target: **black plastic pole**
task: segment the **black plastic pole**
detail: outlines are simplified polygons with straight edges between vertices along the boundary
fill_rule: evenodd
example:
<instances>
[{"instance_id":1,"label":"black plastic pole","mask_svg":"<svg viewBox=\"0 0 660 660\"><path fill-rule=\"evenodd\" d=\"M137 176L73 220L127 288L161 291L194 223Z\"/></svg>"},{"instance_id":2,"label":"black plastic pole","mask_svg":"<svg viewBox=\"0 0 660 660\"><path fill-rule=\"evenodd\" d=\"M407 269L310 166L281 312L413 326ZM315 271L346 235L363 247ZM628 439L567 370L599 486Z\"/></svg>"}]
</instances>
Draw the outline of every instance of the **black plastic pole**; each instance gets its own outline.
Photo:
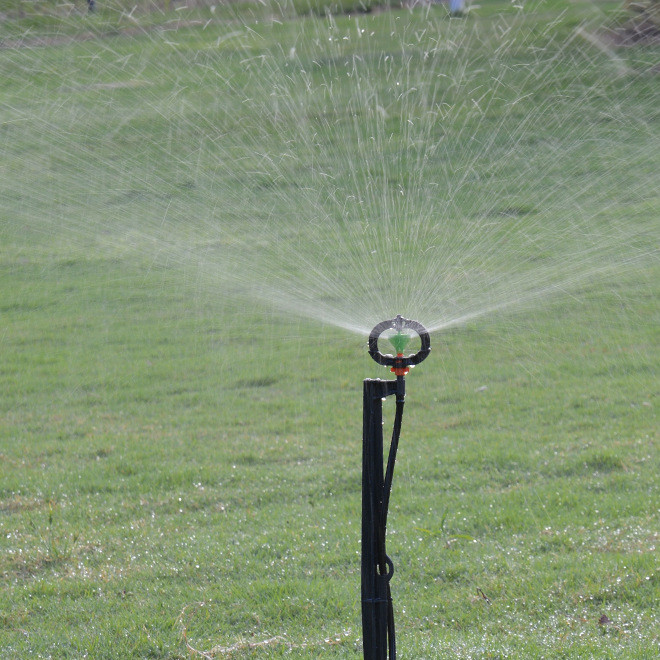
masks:
<instances>
[{"instance_id":1,"label":"black plastic pole","mask_svg":"<svg viewBox=\"0 0 660 660\"><path fill-rule=\"evenodd\" d=\"M389 494L385 495L385 478L383 468L383 429L382 400L397 391L397 381L389 381L366 379L363 384L363 467L362 490L362 551L361 584L364 660L386 660L388 652L388 628L390 639L394 639L393 622L389 584L392 574L392 564L385 552L385 502Z\"/></svg>"}]
</instances>

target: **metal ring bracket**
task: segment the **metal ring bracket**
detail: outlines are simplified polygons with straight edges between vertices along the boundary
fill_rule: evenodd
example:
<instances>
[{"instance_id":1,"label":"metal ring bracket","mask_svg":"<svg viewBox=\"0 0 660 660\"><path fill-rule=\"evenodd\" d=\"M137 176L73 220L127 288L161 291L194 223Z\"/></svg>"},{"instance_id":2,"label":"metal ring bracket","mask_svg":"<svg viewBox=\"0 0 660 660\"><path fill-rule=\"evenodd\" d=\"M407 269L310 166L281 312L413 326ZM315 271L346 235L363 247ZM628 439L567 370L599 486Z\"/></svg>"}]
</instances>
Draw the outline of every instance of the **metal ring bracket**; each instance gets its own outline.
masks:
<instances>
[{"instance_id":1,"label":"metal ring bracket","mask_svg":"<svg viewBox=\"0 0 660 660\"><path fill-rule=\"evenodd\" d=\"M422 324L417 321L411 320L398 315L395 319L387 320L376 325L371 332L369 338L369 353L374 360L380 365L396 367L399 368L413 366L422 362L430 354L430 339L429 334ZM394 330L398 332L406 330L411 330L419 336L421 343L421 349L416 353L409 356L396 356L389 354L383 354L379 351L378 344L378 340L381 335L388 330Z\"/></svg>"}]
</instances>

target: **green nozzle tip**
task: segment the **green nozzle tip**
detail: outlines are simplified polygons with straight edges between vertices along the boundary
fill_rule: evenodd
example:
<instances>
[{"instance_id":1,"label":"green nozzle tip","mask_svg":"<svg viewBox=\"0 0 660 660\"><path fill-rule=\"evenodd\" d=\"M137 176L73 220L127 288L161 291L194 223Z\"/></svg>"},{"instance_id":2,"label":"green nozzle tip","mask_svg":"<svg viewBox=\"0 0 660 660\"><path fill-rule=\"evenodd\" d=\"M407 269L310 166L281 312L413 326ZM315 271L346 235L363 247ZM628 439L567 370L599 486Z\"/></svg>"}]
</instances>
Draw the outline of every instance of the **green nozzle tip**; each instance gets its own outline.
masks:
<instances>
[{"instance_id":1,"label":"green nozzle tip","mask_svg":"<svg viewBox=\"0 0 660 660\"><path fill-rule=\"evenodd\" d=\"M400 331L394 335L389 338L390 343L393 345L397 353L398 354L402 354L407 346L411 339L411 336L403 333Z\"/></svg>"}]
</instances>

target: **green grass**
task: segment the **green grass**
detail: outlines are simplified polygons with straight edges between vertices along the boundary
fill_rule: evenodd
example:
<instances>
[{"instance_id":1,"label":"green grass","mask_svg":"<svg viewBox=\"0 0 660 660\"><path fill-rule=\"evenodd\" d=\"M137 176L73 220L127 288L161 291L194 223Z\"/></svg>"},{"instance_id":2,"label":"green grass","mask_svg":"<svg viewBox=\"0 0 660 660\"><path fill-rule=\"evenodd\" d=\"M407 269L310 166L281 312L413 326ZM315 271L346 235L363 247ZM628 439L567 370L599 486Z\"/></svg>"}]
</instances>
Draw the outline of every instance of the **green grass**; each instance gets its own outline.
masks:
<instances>
[{"instance_id":1,"label":"green grass","mask_svg":"<svg viewBox=\"0 0 660 660\"><path fill-rule=\"evenodd\" d=\"M156 29L176 29L181 26L202 26L209 23L233 21L246 22L294 18L300 16L322 16L338 14L366 14L376 10L397 6L401 4L391 0L241 0L226 2L215 2L211 0L199 0L189 3L183 3L176 0L140 0L130 3L120 0L110 0L96 1L94 10L90 12L86 0L63 2L56 0L0 0L0 45L4 42L14 45L15 39L26 40L59 40L74 36L94 37L115 35L122 32L139 32Z\"/></svg>"},{"instance_id":2,"label":"green grass","mask_svg":"<svg viewBox=\"0 0 660 660\"><path fill-rule=\"evenodd\" d=\"M287 52L278 45L320 30L314 18L252 24L254 39L239 42L230 36L235 27L216 15L213 24L180 26L177 31L130 32L88 40L0 50L0 582L0 658L201 658L192 648L217 657L357 658L361 656L359 590L361 379L386 374L371 361L361 338L230 295L231 287L208 277L197 259L183 260L174 243L208 239L209 206L222 207L229 186L246 185L246 203L267 209L286 203L276 187L308 181L303 167L287 171L284 182L215 180L233 173L215 166L201 107L229 132L271 97L243 61L266 53L285 68ZM396 567L392 584L400 658L649 658L658 651L658 401L660 268L656 259L585 281L570 295L475 321L432 336L433 354L408 378L408 398L389 518L388 550ZM630 161L658 136L657 79L647 72L656 51L647 46L618 53L629 71L624 81L612 76L608 58L583 74L608 81L588 108L609 111L607 91L621 84L640 116L639 129L611 154L621 160L619 177L604 177L593 153L568 149L564 166L578 177L570 186L606 180L614 203L596 218L617 228L627 221L640 248L657 246L658 196L637 194L630 162L643 183L657 182L660 153ZM523 20L532 32L557 44L567 41L576 26L619 3L551 2ZM213 104L218 92L200 72L211 47L217 48L225 77L254 94L254 104L225 117ZM402 49L394 19L412 34L429 20L424 11L359 17L379 35L364 57ZM494 2L469 14L483 38L467 42L472 61L487 62L497 40L492 27L515 11L508 2ZM78 34L70 19L50 16L44 25L30 24L29 37ZM562 66L571 85L597 86L568 67L581 60L584 44L570 39ZM301 38L300 60L320 62L314 76L330 75L337 63ZM520 74L534 95L521 103L521 117L558 92ZM529 138L562 140L569 104ZM533 223L533 201L502 199L502 213ZM510 36L511 63L523 67L530 31ZM509 108L494 101L474 133L499 125ZM6 38L25 33L27 17L1 27ZM256 228L238 215L224 220L249 235ZM565 179L550 167L543 181L550 189ZM150 28L161 19L147 13L135 20ZM354 30L351 17L336 18L339 29ZM296 128L272 126L286 136Z\"/></svg>"}]
</instances>

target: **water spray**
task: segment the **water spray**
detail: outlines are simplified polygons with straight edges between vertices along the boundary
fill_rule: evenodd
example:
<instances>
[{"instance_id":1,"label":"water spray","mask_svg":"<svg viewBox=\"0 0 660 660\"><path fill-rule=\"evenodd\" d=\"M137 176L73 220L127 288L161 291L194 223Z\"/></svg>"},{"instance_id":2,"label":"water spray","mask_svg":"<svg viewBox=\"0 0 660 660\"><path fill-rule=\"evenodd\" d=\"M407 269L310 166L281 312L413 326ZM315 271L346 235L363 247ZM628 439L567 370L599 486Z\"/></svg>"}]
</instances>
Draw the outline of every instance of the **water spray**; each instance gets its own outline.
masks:
<instances>
[{"instance_id":1,"label":"water spray","mask_svg":"<svg viewBox=\"0 0 660 660\"><path fill-rule=\"evenodd\" d=\"M422 324L399 316L394 319L381 322L372 329L369 339L369 354L379 365L390 366L397 380L366 379L363 383L363 462L362 485L362 544L361 589L364 660L394 660L396 656L394 619L390 583L394 570L393 564L385 550L386 523L395 461L399 441L405 396L405 377L411 368L424 360L430 352L430 336ZM388 395L396 395L396 410L387 464L383 473L383 427L382 402ZM383 336L388 339L396 351L396 355L380 353L378 341ZM422 345L417 352L411 355L404 354L415 334Z\"/></svg>"}]
</instances>

